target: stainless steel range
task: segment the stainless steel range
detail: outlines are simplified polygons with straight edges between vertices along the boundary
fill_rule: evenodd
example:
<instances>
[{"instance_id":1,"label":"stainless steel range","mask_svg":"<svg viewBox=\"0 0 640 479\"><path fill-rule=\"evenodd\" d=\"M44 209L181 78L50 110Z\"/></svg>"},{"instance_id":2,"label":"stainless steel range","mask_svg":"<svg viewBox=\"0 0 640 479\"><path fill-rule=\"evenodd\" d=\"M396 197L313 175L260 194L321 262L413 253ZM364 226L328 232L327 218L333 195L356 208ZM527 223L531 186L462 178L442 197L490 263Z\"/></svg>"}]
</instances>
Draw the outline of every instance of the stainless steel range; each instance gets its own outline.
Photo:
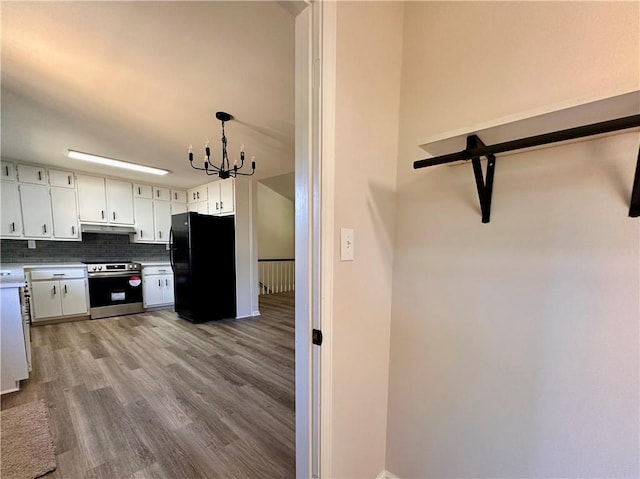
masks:
<instances>
[{"instance_id":1,"label":"stainless steel range","mask_svg":"<svg viewBox=\"0 0 640 479\"><path fill-rule=\"evenodd\" d=\"M91 319L95 319L143 312L142 280L141 275L142 268L141 264L129 261L121 262L103 262L99 263L87 262L90 303L90 313Z\"/></svg>"}]
</instances>

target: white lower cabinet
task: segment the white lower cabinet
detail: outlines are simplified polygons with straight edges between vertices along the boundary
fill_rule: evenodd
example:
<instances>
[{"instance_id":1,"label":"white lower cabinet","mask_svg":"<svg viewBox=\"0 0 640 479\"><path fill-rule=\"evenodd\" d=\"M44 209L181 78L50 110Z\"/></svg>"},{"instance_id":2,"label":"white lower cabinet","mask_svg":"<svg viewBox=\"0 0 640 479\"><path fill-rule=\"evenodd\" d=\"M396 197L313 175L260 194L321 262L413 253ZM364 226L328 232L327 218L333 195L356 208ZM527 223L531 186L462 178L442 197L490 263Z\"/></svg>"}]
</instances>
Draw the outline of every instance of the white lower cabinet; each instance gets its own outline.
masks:
<instances>
[{"instance_id":1,"label":"white lower cabinet","mask_svg":"<svg viewBox=\"0 0 640 479\"><path fill-rule=\"evenodd\" d=\"M88 297L86 273L83 269L76 268L74 269L60 269L34 270L29 273L31 294L32 320L34 322L68 316L88 315Z\"/></svg>"},{"instance_id":2,"label":"white lower cabinet","mask_svg":"<svg viewBox=\"0 0 640 479\"><path fill-rule=\"evenodd\" d=\"M143 302L145 308L150 308L170 305L174 303L173 273L171 267L169 265L165 266L143 267Z\"/></svg>"}]
</instances>

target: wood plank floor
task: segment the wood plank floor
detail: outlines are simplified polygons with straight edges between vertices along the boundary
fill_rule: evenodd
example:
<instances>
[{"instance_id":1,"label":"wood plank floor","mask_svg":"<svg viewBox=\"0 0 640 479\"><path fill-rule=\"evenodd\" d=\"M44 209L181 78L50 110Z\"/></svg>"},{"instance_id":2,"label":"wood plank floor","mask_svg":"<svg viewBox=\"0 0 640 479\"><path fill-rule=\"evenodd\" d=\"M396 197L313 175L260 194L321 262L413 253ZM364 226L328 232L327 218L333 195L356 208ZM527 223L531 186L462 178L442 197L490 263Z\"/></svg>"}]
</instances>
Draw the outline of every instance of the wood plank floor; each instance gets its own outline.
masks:
<instances>
[{"instance_id":1,"label":"wood plank floor","mask_svg":"<svg viewBox=\"0 0 640 479\"><path fill-rule=\"evenodd\" d=\"M60 478L270 478L295 477L294 358L294 307L293 292L260 297L261 317L194 325L178 318L172 311L161 311L120 317L43 326L32 328L33 371L30 378L22 383L21 391L2 396L2 410L42 398L49 408L58 464L57 470L47 475L47 479Z\"/></svg>"}]
</instances>

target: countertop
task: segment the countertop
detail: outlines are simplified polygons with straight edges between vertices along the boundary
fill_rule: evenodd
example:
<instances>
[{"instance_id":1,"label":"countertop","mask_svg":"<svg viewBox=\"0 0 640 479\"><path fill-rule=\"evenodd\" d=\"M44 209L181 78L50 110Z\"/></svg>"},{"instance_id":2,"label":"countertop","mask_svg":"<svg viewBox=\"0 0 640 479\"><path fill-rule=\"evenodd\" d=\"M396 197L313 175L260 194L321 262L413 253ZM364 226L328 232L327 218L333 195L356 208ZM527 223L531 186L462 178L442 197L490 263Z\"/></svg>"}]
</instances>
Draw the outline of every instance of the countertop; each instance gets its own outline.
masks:
<instances>
[{"instance_id":1,"label":"countertop","mask_svg":"<svg viewBox=\"0 0 640 479\"><path fill-rule=\"evenodd\" d=\"M15 288L19 287L24 286L25 282L24 269L19 265L0 265L0 288Z\"/></svg>"},{"instance_id":2,"label":"countertop","mask_svg":"<svg viewBox=\"0 0 640 479\"><path fill-rule=\"evenodd\" d=\"M86 268L86 264L82 263L74 263L44 263L16 265L25 269L38 269L61 268Z\"/></svg>"}]
</instances>

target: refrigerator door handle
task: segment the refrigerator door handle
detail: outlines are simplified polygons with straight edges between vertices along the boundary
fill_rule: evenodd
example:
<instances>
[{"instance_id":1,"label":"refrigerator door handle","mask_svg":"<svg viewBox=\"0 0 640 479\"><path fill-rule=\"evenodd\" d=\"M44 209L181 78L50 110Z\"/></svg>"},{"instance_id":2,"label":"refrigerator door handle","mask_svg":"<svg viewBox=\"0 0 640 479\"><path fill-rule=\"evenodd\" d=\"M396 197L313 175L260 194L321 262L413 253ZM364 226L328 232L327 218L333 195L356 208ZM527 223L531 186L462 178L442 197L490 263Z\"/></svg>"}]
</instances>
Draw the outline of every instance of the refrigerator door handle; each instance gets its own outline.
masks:
<instances>
[{"instance_id":1,"label":"refrigerator door handle","mask_svg":"<svg viewBox=\"0 0 640 479\"><path fill-rule=\"evenodd\" d=\"M170 227L169 238L169 247L170 263L173 270L175 274L175 271L173 257L173 232L172 227Z\"/></svg>"}]
</instances>

